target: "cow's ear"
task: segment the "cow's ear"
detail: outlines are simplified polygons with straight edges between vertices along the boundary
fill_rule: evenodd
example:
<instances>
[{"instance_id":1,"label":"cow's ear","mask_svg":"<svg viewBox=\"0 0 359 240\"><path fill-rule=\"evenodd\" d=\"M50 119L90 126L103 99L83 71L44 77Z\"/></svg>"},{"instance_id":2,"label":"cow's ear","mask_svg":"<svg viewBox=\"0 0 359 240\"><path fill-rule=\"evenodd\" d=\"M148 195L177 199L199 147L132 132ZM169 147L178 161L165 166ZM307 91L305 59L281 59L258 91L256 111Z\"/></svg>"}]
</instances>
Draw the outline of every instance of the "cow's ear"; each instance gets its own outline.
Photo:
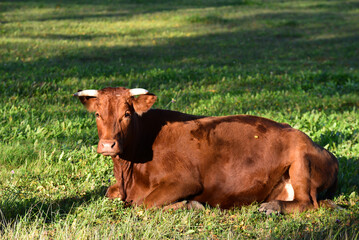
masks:
<instances>
[{"instance_id":1,"label":"cow's ear","mask_svg":"<svg viewBox=\"0 0 359 240\"><path fill-rule=\"evenodd\" d=\"M133 99L133 106L135 110L138 115L141 115L149 110L155 102L157 98L158 97L153 94L147 93L149 94L139 95L138 97Z\"/></svg>"},{"instance_id":2,"label":"cow's ear","mask_svg":"<svg viewBox=\"0 0 359 240\"><path fill-rule=\"evenodd\" d=\"M97 97L81 96L80 95L79 99L81 102L89 112L95 112L97 109Z\"/></svg>"}]
</instances>

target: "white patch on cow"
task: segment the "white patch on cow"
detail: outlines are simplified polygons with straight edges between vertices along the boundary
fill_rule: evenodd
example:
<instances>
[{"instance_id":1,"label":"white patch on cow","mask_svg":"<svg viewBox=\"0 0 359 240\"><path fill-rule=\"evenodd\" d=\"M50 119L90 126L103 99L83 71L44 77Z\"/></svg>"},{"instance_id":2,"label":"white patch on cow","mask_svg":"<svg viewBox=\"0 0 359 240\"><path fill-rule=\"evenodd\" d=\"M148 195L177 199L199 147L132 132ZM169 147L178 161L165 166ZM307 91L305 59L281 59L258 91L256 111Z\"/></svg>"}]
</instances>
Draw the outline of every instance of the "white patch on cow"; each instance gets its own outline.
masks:
<instances>
[{"instance_id":1,"label":"white patch on cow","mask_svg":"<svg viewBox=\"0 0 359 240\"><path fill-rule=\"evenodd\" d=\"M284 189L285 187L286 193L287 191L287 196L285 200L283 201L293 201L294 199L294 190L292 186L290 181L286 183Z\"/></svg>"}]
</instances>

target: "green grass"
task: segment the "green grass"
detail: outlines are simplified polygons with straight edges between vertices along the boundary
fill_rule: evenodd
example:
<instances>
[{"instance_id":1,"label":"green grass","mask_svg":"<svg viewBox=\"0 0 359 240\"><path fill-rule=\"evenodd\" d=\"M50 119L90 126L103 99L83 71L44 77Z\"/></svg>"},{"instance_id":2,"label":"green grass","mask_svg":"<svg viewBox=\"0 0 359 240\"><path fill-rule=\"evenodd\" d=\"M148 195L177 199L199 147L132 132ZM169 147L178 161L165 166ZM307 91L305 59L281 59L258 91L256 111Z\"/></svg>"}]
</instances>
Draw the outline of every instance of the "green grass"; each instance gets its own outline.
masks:
<instances>
[{"instance_id":1,"label":"green grass","mask_svg":"<svg viewBox=\"0 0 359 240\"><path fill-rule=\"evenodd\" d=\"M9 1L0 2L0 239L27 239L31 238L50 239L156 239L160 238L221 239L273 238L290 239L359 239L359 220L359 5L357 1L319 1L201 0L197 1L121 0ZM124 207L120 201L109 201L104 196L105 188L115 181L112 172L112 160L96 154L97 132L94 119L71 94L80 89L99 89L107 86L144 87L159 97L155 107L203 115L253 114L288 123L306 133L314 140L334 153L340 161L339 187L334 201L345 209L335 210L321 209L304 213L279 216L266 216L257 212L258 204L228 211L208 208L204 211L175 211L145 210L140 207Z\"/></svg>"}]
</instances>

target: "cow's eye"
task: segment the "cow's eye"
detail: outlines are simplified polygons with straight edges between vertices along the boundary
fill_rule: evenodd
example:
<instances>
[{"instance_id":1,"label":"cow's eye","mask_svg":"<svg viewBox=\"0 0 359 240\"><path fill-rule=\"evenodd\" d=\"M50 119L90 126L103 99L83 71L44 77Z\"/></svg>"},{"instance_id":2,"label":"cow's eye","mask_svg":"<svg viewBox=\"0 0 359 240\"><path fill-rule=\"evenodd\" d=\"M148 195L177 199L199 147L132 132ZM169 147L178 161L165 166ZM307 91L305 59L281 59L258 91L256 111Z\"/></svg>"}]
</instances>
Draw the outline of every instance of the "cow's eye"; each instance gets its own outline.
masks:
<instances>
[{"instance_id":1,"label":"cow's eye","mask_svg":"<svg viewBox=\"0 0 359 240\"><path fill-rule=\"evenodd\" d=\"M124 114L125 117L130 117L130 112L125 112L125 116Z\"/></svg>"},{"instance_id":2,"label":"cow's eye","mask_svg":"<svg viewBox=\"0 0 359 240\"><path fill-rule=\"evenodd\" d=\"M100 116L99 113L97 113L95 114L96 118L100 118L98 117Z\"/></svg>"}]
</instances>

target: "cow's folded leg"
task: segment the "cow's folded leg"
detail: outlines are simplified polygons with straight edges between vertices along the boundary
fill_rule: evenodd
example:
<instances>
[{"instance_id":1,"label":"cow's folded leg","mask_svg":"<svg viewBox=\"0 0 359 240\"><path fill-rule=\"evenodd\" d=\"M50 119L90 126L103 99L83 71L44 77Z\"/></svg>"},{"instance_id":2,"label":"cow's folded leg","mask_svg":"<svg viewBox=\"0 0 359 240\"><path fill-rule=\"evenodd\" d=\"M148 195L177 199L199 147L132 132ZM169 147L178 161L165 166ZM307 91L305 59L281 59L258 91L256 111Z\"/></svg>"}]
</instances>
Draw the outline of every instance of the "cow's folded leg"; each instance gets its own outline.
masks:
<instances>
[{"instance_id":1,"label":"cow's folded leg","mask_svg":"<svg viewBox=\"0 0 359 240\"><path fill-rule=\"evenodd\" d=\"M203 187L198 184L188 184L184 185L176 183L166 184L161 184L148 195L144 200L143 204L147 207L145 208L159 207L167 205L168 209L173 208L171 209L185 208L189 209L194 208L199 205L194 203L185 201L177 202L179 200L187 198L185 197L193 196L200 192ZM173 207L169 206L173 205Z\"/></svg>"},{"instance_id":2,"label":"cow's folded leg","mask_svg":"<svg viewBox=\"0 0 359 240\"><path fill-rule=\"evenodd\" d=\"M163 207L164 210L170 210L185 209L187 208L187 200L182 200L184 201L174 203Z\"/></svg>"},{"instance_id":3,"label":"cow's folded leg","mask_svg":"<svg viewBox=\"0 0 359 240\"><path fill-rule=\"evenodd\" d=\"M303 211L315 208L318 204L317 205L316 193L316 189L311 182L310 165L309 160L301 156L304 154L298 151L294 152L292 156L295 160L289 168L289 174L290 182L292 186L294 194L293 198L285 200L279 199L264 203L260 206L259 211L264 212L267 214L276 213L284 213L303 212Z\"/></svg>"},{"instance_id":4,"label":"cow's folded leg","mask_svg":"<svg viewBox=\"0 0 359 240\"><path fill-rule=\"evenodd\" d=\"M124 194L122 188L120 184L117 183L111 186L107 189L106 196L111 199L120 198L122 200L124 200Z\"/></svg>"},{"instance_id":5,"label":"cow's folded leg","mask_svg":"<svg viewBox=\"0 0 359 240\"><path fill-rule=\"evenodd\" d=\"M197 201L192 200L188 201L186 200L182 200L184 201L173 203L162 208L165 210L173 209L172 210L183 209L192 210L190 209L197 210L204 210L205 208L202 204Z\"/></svg>"},{"instance_id":6,"label":"cow's folded leg","mask_svg":"<svg viewBox=\"0 0 359 240\"><path fill-rule=\"evenodd\" d=\"M262 212L266 213L268 215L273 214L271 213L277 214L282 213L286 213L301 212L314 208L313 204L310 202L294 200L292 201L286 201L274 200L269 202L263 203L260 206L259 211Z\"/></svg>"}]
</instances>

